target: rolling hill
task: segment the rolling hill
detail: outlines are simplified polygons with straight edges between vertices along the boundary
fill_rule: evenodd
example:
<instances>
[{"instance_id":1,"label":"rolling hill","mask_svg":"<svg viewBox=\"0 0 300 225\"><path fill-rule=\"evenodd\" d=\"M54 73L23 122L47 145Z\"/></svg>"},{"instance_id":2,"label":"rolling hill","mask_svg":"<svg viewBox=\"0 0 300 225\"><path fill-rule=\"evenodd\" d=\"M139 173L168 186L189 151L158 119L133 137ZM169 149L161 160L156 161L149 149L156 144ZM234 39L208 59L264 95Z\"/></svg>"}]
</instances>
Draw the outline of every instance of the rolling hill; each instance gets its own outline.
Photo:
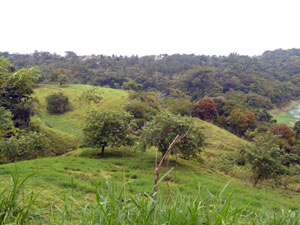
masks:
<instances>
[{"instance_id":1,"label":"rolling hill","mask_svg":"<svg viewBox=\"0 0 300 225\"><path fill-rule=\"evenodd\" d=\"M94 87L86 85L69 85L65 87L60 87L56 85L47 85L34 89L34 95L39 101L38 105L39 113L33 118L33 122L40 124L41 129L52 139L54 151L58 154L66 153L56 157L42 158L3 165L0 165L0 185L8 185L10 172L16 169L24 176L33 173L37 174L30 181L28 188L42 193L38 201L40 206L47 206L56 201L52 199L56 196L63 197L66 192L79 199L93 198L95 190L95 184L103 185L108 178L120 189L126 183L126 193L133 194L146 192L151 193L153 188L155 157L155 148L144 153L127 147L115 148L109 148L104 158L100 158L98 149L80 147L82 135L81 127L84 116L90 109L95 108L99 110L117 110L125 106L129 100L127 92L123 90L104 88L97 88L103 98L102 103L86 105L78 100L81 93ZM228 198L232 193L233 204L245 206L250 204L250 208L256 210L263 207L268 209L279 210L283 208L292 210L299 209L300 194L273 188L269 185L263 185L257 188L253 188L245 177L246 172L241 169L233 170L240 179L233 178L232 171L227 171L227 176L211 164L218 163L220 167L225 165L224 156L229 156L236 153L239 145L247 143L246 141L212 124L195 118L195 123L201 127L206 137L206 147L199 160L189 160L179 159L176 171L171 173L165 181L160 184L160 195L172 195L176 190L186 195L192 196L200 191L203 196L208 198L211 194L218 194L225 185L230 182L224 193ZM72 106L72 110L62 115L49 115L46 110L45 99L49 94L61 91L69 97ZM162 173L175 166L175 159L171 157L169 167L164 169Z\"/></svg>"}]
</instances>

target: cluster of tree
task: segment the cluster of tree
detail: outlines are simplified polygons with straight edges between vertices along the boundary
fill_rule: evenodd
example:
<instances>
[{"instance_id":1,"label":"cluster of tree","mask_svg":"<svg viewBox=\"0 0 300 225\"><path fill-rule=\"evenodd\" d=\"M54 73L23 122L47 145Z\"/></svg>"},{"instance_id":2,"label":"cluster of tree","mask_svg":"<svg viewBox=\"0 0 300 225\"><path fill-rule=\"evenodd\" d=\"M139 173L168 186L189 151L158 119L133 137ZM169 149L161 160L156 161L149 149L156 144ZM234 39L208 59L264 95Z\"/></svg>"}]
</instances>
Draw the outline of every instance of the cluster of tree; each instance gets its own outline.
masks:
<instances>
[{"instance_id":1,"label":"cluster of tree","mask_svg":"<svg viewBox=\"0 0 300 225\"><path fill-rule=\"evenodd\" d=\"M21 69L17 70L11 65L9 60L2 57L0 57L0 162L12 162L24 159L28 159L43 155L48 151L48 140L42 132L31 130L30 123L30 118L34 111L32 102L35 100L30 96L33 92L32 85L40 81L40 71L35 67L28 69Z\"/></svg>"},{"instance_id":2,"label":"cluster of tree","mask_svg":"<svg viewBox=\"0 0 300 225\"><path fill-rule=\"evenodd\" d=\"M184 138L177 143L172 154L178 154L184 158L195 157L197 153L202 150L204 143L204 136L199 128L193 125L192 117L174 115L164 110L160 111L154 110L153 116L146 117L145 111L151 111L151 109L145 107L142 102L135 100L126 107L127 111L108 112L91 111L86 117L83 130L85 144L92 147L101 148L101 156L104 156L105 147L109 146L114 147L124 145L132 145L136 142L139 143L139 149L144 150L151 146L155 146L164 155L168 149L169 145L177 135L184 135ZM143 120L143 126L137 126L137 119Z\"/></svg>"},{"instance_id":3,"label":"cluster of tree","mask_svg":"<svg viewBox=\"0 0 300 225\"><path fill-rule=\"evenodd\" d=\"M238 103L238 102L231 100L227 100L223 98L210 98L206 97L199 100L199 102L195 106L193 111L193 115L202 119L212 122L221 127L228 130L233 133L239 136L244 136L247 130L253 130L259 125L265 123L271 123L271 115L265 110L256 110L255 113L250 108Z\"/></svg>"},{"instance_id":4,"label":"cluster of tree","mask_svg":"<svg viewBox=\"0 0 300 225\"><path fill-rule=\"evenodd\" d=\"M300 171L296 168L300 163L300 141L298 136L298 132L300 125L300 121L298 121L293 128L290 127L284 124L271 125L267 126L261 126L250 132L250 131L246 134L251 141L252 139L252 145L247 145L242 148L241 152L242 160L250 164L253 174L254 182L254 186L260 181L267 179L273 179L280 184L280 178L284 175L299 175Z\"/></svg>"},{"instance_id":5,"label":"cluster of tree","mask_svg":"<svg viewBox=\"0 0 300 225\"><path fill-rule=\"evenodd\" d=\"M66 56L37 51L32 54L10 54L7 52L0 53L1 56L9 57L14 64L19 68L26 67L39 66L45 75L45 82L57 82L63 84L69 81L73 83L91 84L98 86L108 86L112 88L120 88L138 90L147 90L154 89L168 94L174 90L180 90L191 96L193 101L205 97L212 97L223 96L231 100L237 100L254 108L260 108L269 109L273 107L282 105L299 96L300 78L299 79L300 67L300 49L292 49L290 50L283 50L269 51L260 56L251 57L234 54L219 57L213 56L180 55L178 54L174 55L146 56L142 57L134 56L129 57L117 56L92 55L88 56L78 56L73 52L66 52Z\"/></svg>"}]
</instances>

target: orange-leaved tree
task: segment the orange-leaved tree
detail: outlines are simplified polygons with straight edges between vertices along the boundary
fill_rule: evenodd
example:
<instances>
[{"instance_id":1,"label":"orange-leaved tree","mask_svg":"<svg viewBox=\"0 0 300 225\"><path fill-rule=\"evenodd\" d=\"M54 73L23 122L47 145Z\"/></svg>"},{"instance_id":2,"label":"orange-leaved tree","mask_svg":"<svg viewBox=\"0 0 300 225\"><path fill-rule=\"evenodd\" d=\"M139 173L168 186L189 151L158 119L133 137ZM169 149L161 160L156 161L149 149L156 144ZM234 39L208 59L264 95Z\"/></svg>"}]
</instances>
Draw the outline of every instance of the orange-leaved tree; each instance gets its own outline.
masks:
<instances>
[{"instance_id":1,"label":"orange-leaved tree","mask_svg":"<svg viewBox=\"0 0 300 225\"><path fill-rule=\"evenodd\" d=\"M213 99L206 97L205 97L201 99L200 98L197 109L199 113L200 118L204 120L213 120L215 117L217 112L215 103Z\"/></svg>"},{"instance_id":2,"label":"orange-leaved tree","mask_svg":"<svg viewBox=\"0 0 300 225\"><path fill-rule=\"evenodd\" d=\"M281 135L282 137L283 138L290 142L292 141L293 137L293 133L291 128L287 125L283 124L280 124L276 126L273 129L273 133L276 135Z\"/></svg>"}]
</instances>

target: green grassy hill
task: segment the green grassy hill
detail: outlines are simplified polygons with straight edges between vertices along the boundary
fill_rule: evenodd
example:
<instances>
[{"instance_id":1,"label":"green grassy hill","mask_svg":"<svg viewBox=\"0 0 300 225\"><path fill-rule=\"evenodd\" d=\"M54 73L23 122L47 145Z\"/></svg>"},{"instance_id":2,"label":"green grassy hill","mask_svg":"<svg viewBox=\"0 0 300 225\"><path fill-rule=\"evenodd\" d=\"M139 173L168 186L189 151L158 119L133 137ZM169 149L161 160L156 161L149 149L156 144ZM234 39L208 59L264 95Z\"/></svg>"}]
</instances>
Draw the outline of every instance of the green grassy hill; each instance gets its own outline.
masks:
<instances>
[{"instance_id":1,"label":"green grassy hill","mask_svg":"<svg viewBox=\"0 0 300 225\"><path fill-rule=\"evenodd\" d=\"M54 85L36 88L34 95L38 98L40 114L34 117L33 121L41 120L41 127L53 141L58 153L67 152L66 154L56 157L43 158L4 165L0 165L0 186L9 184L9 173L16 168L24 176L33 173L37 173L30 181L28 188L42 193L39 199L39 204L45 206L54 201L53 196L63 197L64 193L72 193L77 199L93 198L96 184L103 186L106 178L111 179L119 188L126 183L125 190L128 193L152 192L154 180L155 150L152 149L144 153L125 147L116 149L108 148L104 158L100 158L99 150L90 148L79 148L82 136L81 127L84 116L91 108L98 108L98 110L116 109L117 111L129 101L127 91L105 88L99 88L104 100L99 104L93 104L89 105L79 102L78 98L83 91L93 87L86 85L72 85L62 88ZM194 160L189 161L180 159L176 170L172 172L166 180L160 184L160 195L171 195L178 190L186 195L192 196L200 191L203 196L208 197L212 194L218 194L226 184L230 182L225 192L226 197L232 196L234 204L243 205L250 204L250 208L258 209L262 207L278 210L282 208L291 209L299 209L300 195L279 189L274 189L270 186L260 186L254 189L247 179L239 180L232 177L230 171L225 175L212 167L208 162L213 163L215 159L223 160L222 156L232 154L238 151L238 145L247 143L247 142L218 127L196 118L195 123L201 127L206 137L206 146L200 161ZM69 97L73 110L62 115L51 115L46 112L45 97L58 91L62 91ZM175 167L175 159L171 157L170 163L168 168ZM240 176L244 176L242 170ZM163 174L168 169L164 169Z\"/></svg>"}]
</instances>

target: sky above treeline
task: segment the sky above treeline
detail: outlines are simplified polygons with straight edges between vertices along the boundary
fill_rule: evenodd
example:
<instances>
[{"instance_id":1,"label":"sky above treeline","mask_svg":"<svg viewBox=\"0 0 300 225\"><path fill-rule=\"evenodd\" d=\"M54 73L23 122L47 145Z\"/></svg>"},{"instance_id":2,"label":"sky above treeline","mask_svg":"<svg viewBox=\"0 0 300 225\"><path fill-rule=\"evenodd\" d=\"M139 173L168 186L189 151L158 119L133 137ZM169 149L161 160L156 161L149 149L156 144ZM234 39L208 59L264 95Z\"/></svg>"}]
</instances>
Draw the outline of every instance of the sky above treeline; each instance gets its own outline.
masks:
<instances>
[{"instance_id":1,"label":"sky above treeline","mask_svg":"<svg viewBox=\"0 0 300 225\"><path fill-rule=\"evenodd\" d=\"M31 53L35 51L46 51L63 55L65 51L73 51L79 55L101 54L108 55L147 55L170 54L224 55L235 53L243 55L261 55L265 50L300 48L300 31L299 27L300 15L300 0L183 0L179 1L175 0L25 0L4 0L0 2L1 11L0 52L8 51L12 53Z\"/></svg>"}]
</instances>

